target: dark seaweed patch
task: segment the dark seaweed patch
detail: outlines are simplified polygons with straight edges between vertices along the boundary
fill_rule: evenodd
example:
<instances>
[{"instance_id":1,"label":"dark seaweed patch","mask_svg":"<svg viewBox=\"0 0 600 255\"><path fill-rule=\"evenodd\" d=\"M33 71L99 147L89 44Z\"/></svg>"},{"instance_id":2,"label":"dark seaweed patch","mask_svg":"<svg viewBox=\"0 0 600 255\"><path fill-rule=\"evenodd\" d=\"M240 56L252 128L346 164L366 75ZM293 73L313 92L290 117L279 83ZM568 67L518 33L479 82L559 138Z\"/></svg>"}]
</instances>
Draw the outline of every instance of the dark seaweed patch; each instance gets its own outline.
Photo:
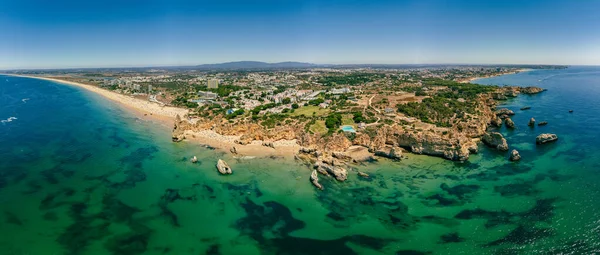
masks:
<instances>
[{"instance_id":1,"label":"dark seaweed patch","mask_svg":"<svg viewBox=\"0 0 600 255\"><path fill-rule=\"evenodd\" d=\"M445 191L449 194L454 196L462 200L469 198L471 196L480 189L480 185L472 185L460 184L453 187L451 187L445 183L444 183L440 185L440 188Z\"/></svg>"},{"instance_id":2,"label":"dark seaweed patch","mask_svg":"<svg viewBox=\"0 0 600 255\"><path fill-rule=\"evenodd\" d=\"M514 244L518 244L522 245L531 243L539 239L551 236L554 234L553 230L546 228L538 228L531 226L527 226L520 225L509 233L509 234L502 238L492 242L488 243L487 246L495 246L500 245L506 243Z\"/></svg>"},{"instance_id":3,"label":"dark seaweed patch","mask_svg":"<svg viewBox=\"0 0 600 255\"><path fill-rule=\"evenodd\" d=\"M219 255L221 254L220 250L220 246L218 244L214 244L210 246L205 253L207 255Z\"/></svg>"},{"instance_id":4,"label":"dark seaweed patch","mask_svg":"<svg viewBox=\"0 0 600 255\"><path fill-rule=\"evenodd\" d=\"M454 232L452 233L445 234L441 236L440 237L440 243L444 244L447 243L455 243L464 242L465 240L464 238L460 237L458 233Z\"/></svg>"},{"instance_id":5,"label":"dark seaweed patch","mask_svg":"<svg viewBox=\"0 0 600 255\"><path fill-rule=\"evenodd\" d=\"M351 242L364 247L379 250L389 243L389 240L380 239L366 236L348 236L332 240L319 240L315 239L291 237L289 234L294 231L304 228L304 222L298 220L293 217L290 210L283 205L273 201L267 202L262 205L257 204L248 198L241 205L247 215L236 222L234 226L246 235L257 241L264 253L283 254L357 254L345 244Z\"/></svg>"},{"instance_id":6,"label":"dark seaweed patch","mask_svg":"<svg viewBox=\"0 0 600 255\"><path fill-rule=\"evenodd\" d=\"M500 193L501 196L509 197L514 196L532 196L539 193L539 190L536 189L533 183L529 182L524 182L520 183L513 183L494 187L494 191Z\"/></svg>"},{"instance_id":7,"label":"dark seaweed patch","mask_svg":"<svg viewBox=\"0 0 600 255\"><path fill-rule=\"evenodd\" d=\"M8 224L12 224L20 226L24 225L23 224L23 223L16 214L13 213L8 211L4 211L5 218L5 222Z\"/></svg>"},{"instance_id":8,"label":"dark seaweed patch","mask_svg":"<svg viewBox=\"0 0 600 255\"><path fill-rule=\"evenodd\" d=\"M43 215L43 219L49 221L54 221L58 220L58 217L56 213L54 212L47 212Z\"/></svg>"},{"instance_id":9,"label":"dark seaweed patch","mask_svg":"<svg viewBox=\"0 0 600 255\"><path fill-rule=\"evenodd\" d=\"M431 254L431 252L426 252L415 250L400 250L395 252L396 255L424 255Z\"/></svg>"},{"instance_id":10,"label":"dark seaweed patch","mask_svg":"<svg viewBox=\"0 0 600 255\"><path fill-rule=\"evenodd\" d=\"M113 254L118 255L143 254L147 249L148 241L152 231L148 228L144 226L140 225L134 225L134 231L132 232L117 236L110 239L105 243L105 247Z\"/></svg>"},{"instance_id":11,"label":"dark seaweed patch","mask_svg":"<svg viewBox=\"0 0 600 255\"><path fill-rule=\"evenodd\" d=\"M520 224L524 225L529 224L533 224L536 222L544 222L549 223L554 214L554 203L558 199L553 198L549 199L543 199L537 200L535 205L529 210L523 212L511 213L503 210L497 211L489 211L481 209L470 209L464 210L455 215L455 219L472 219L479 218L487 220L485 226L489 228L499 225L510 224Z\"/></svg>"},{"instance_id":12,"label":"dark seaweed patch","mask_svg":"<svg viewBox=\"0 0 600 255\"><path fill-rule=\"evenodd\" d=\"M443 195L439 194L435 194L424 198L426 201L430 201L431 202L427 204L430 206L454 206L464 204L459 201L455 199L451 198L444 197Z\"/></svg>"}]
</instances>

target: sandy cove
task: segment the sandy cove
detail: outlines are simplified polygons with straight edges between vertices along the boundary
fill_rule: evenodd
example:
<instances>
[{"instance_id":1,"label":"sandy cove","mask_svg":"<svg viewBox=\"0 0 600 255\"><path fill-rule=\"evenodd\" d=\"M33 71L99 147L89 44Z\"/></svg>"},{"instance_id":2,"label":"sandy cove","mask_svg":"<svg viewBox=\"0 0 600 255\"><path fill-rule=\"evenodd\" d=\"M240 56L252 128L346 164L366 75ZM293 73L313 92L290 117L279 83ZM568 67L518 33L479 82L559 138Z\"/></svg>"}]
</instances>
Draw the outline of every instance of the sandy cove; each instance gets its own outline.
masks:
<instances>
[{"instance_id":1,"label":"sandy cove","mask_svg":"<svg viewBox=\"0 0 600 255\"><path fill-rule=\"evenodd\" d=\"M236 156L241 157L249 156L250 157L266 157L275 156L287 158L291 158L298 153L300 147L295 140L281 140L272 142L274 148L263 146L263 141L256 140L246 145L242 145L234 143L242 136L227 136L219 134L211 130L192 131L186 130L185 132L186 140L206 145L230 153L231 148L235 147L237 152Z\"/></svg>"},{"instance_id":2,"label":"sandy cove","mask_svg":"<svg viewBox=\"0 0 600 255\"><path fill-rule=\"evenodd\" d=\"M143 120L153 120L170 129L173 127L173 123L177 115L184 116L188 113L188 109L168 106L162 106L156 103L132 97L90 85L48 77L19 75L8 74L6 75L21 77L45 80L68 85L76 86L95 93L117 103L121 106L132 111L137 117ZM266 147L262 145L262 141L256 141L247 145L240 145L233 142L240 136L227 136L221 135L211 130L196 131L198 132L187 131L186 136L188 140L229 152L232 147L235 146L240 157L246 156L257 157L267 157L271 156L292 157L297 153L300 147L295 140L285 140L272 142L275 148Z\"/></svg>"}]
</instances>

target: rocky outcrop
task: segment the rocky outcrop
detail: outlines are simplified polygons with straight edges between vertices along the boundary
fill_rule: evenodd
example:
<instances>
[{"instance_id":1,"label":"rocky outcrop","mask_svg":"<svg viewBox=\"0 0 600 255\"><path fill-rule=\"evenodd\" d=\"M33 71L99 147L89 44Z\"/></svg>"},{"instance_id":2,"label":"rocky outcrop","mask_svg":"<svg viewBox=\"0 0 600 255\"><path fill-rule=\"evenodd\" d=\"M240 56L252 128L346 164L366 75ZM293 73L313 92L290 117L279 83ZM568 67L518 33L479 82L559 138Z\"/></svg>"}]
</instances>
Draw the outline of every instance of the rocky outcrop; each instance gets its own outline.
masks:
<instances>
[{"instance_id":1,"label":"rocky outcrop","mask_svg":"<svg viewBox=\"0 0 600 255\"><path fill-rule=\"evenodd\" d=\"M342 152L332 152L332 156L335 158L342 160L352 160L352 157L347 154L348 153Z\"/></svg>"},{"instance_id":2,"label":"rocky outcrop","mask_svg":"<svg viewBox=\"0 0 600 255\"><path fill-rule=\"evenodd\" d=\"M235 146L231 146L233 147L230 149L230 152L233 154L237 154L238 152L237 153L237 148Z\"/></svg>"},{"instance_id":3,"label":"rocky outcrop","mask_svg":"<svg viewBox=\"0 0 600 255\"><path fill-rule=\"evenodd\" d=\"M316 163L315 162L314 168L320 173L326 175L331 175L337 179L339 181L345 181L347 178L347 170L344 168L338 165L333 165L336 164L331 161L325 160L321 160Z\"/></svg>"},{"instance_id":4,"label":"rocky outcrop","mask_svg":"<svg viewBox=\"0 0 600 255\"><path fill-rule=\"evenodd\" d=\"M273 142L266 142L266 141L262 143L262 146L269 147L274 149L275 148Z\"/></svg>"},{"instance_id":5,"label":"rocky outcrop","mask_svg":"<svg viewBox=\"0 0 600 255\"><path fill-rule=\"evenodd\" d=\"M316 170L313 170L310 176L310 180L313 185L318 188L318 189L323 190L323 186L319 183L319 180L318 175Z\"/></svg>"},{"instance_id":6,"label":"rocky outcrop","mask_svg":"<svg viewBox=\"0 0 600 255\"><path fill-rule=\"evenodd\" d=\"M368 174L364 172L358 171L358 175L361 177L365 178L369 178L369 175Z\"/></svg>"},{"instance_id":7,"label":"rocky outcrop","mask_svg":"<svg viewBox=\"0 0 600 255\"><path fill-rule=\"evenodd\" d=\"M221 159L219 159L216 166L219 172L224 175L227 174L232 174L232 170L230 166L224 161Z\"/></svg>"},{"instance_id":8,"label":"rocky outcrop","mask_svg":"<svg viewBox=\"0 0 600 255\"><path fill-rule=\"evenodd\" d=\"M492 93L491 95L494 100L506 100L508 99L506 95L503 93Z\"/></svg>"},{"instance_id":9,"label":"rocky outcrop","mask_svg":"<svg viewBox=\"0 0 600 255\"><path fill-rule=\"evenodd\" d=\"M505 121L506 127L509 128L514 129L515 127L515 125L514 120L513 122L511 118L506 118Z\"/></svg>"},{"instance_id":10,"label":"rocky outcrop","mask_svg":"<svg viewBox=\"0 0 600 255\"><path fill-rule=\"evenodd\" d=\"M540 122L539 121L538 126L544 126L548 124L548 122L544 121Z\"/></svg>"},{"instance_id":11,"label":"rocky outcrop","mask_svg":"<svg viewBox=\"0 0 600 255\"><path fill-rule=\"evenodd\" d=\"M508 149L508 145L506 139L500 133L496 132L489 132L491 133L487 133L482 137L482 141L487 145L493 148L495 148L501 151L507 151Z\"/></svg>"},{"instance_id":12,"label":"rocky outcrop","mask_svg":"<svg viewBox=\"0 0 600 255\"><path fill-rule=\"evenodd\" d=\"M516 114L511 110L506 108L502 108L502 109L496 111L496 115L499 116L511 116Z\"/></svg>"},{"instance_id":13,"label":"rocky outcrop","mask_svg":"<svg viewBox=\"0 0 600 255\"><path fill-rule=\"evenodd\" d=\"M174 127L172 131L172 141L175 142L179 142L185 139L185 137L184 133L189 127L189 123L186 121L182 121L181 116L177 115L174 123Z\"/></svg>"},{"instance_id":14,"label":"rocky outcrop","mask_svg":"<svg viewBox=\"0 0 600 255\"><path fill-rule=\"evenodd\" d=\"M532 118L529 120L528 126L533 127L534 126L536 121L534 120L536 119Z\"/></svg>"},{"instance_id":15,"label":"rocky outcrop","mask_svg":"<svg viewBox=\"0 0 600 255\"><path fill-rule=\"evenodd\" d=\"M540 135L536 137L536 144L543 144L557 141L558 140L558 136L555 134L550 134L546 133L544 134L540 134Z\"/></svg>"},{"instance_id":16,"label":"rocky outcrop","mask_svg":"<svg viewBox=\"0 0 600 255\"><path fill-rule=\"evenodd\" d=\"M379 148L381 149L376 150L374 154L377 156L389 158L389 159L400 160L402 157L402 149L398 147L392 146L386 146L383 148Z\"/></svg>"},{"instance_id":17,"label":"rocky outcrop","mask_svg":"<svg viewBox=\"0 0 600 255\"><path fill-rule=\"evenodd\" d=\"M362 133L356 133L356 135L352 142L353 145L358 145L363 146L368 148L369 147L371 142L371 138L366 134Z\"/></svg>"},{"instance_id":18,"label":"rocky outcrop","mask_svg":"<svg viewBox=\"0 0 600 255\"><path fill-rule=\"evenodd\" d=\"M520 88L520 92L524 94L535 94L540 93L544 91L546 91L546 89L543 89L538 87L534 87L530 86L531 87L522 87Z\"/></svg>"},{"instance_id":19,"label":"rocky outcrop","mask_svg":"<svg viewBox=\"0 0 600 255\"><path fill-rule=\"evenodd\" d=\"M491 124L496 127L501 127L502 125L502 119L498 117L496 117L491 120Z\"/></svg>"},{"instance_id":20,"label":"rocky outcrop","mask_svg":"<svg viewBox=\"0 0 600 255\"><path fill-rule=\"evenodd\" d=\"M192 164L193 163L197 163L198 161L197 157L195 156L194 155L191 159Z\"/></svg>"},{"instance_id":21,"label":"rocky outcrop","mask_svg":"<svg viewBox=\"0 0 600 255\"><path fill-rule=\"evenodd\" d=\"M520 108L520 110L527 110L531 109L531 107L528 106Z\"/></svg>"},{"instance_id":22,"label":"rocky outcrop","mask_svg":"<svg viewBox=\"0 0 600 255\"><path fill-rule=\"evenodd\" d=\"M514 149L511 152L510 157L510 161L518 161L522 158L521 157L518 151Z\"/></svg>"}]
</instances>

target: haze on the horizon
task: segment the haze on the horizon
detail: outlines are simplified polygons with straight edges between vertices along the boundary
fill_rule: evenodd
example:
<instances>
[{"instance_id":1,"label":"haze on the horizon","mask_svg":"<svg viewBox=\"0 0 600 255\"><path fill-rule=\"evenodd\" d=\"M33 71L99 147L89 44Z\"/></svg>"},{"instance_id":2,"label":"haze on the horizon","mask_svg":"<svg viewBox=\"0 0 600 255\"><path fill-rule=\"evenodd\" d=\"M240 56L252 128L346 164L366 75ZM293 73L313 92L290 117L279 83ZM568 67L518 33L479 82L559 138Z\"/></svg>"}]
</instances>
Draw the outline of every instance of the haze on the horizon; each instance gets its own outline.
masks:
<instances>
[{"instance_id":1,"label":"haze on the horizon","mask_svg":"<svg viewBox=\"0 0 600 255\"><path fill-rule=\"evenodd\" d=\"M440 63L473 64L549 64L600 65L600 1L484 1L468 0L444 1L440 0L410 1L300 1L290 0L274 1L179 1L168 0L154 1L60 1L0 0L0 69L190 65L246 60L271 62L296 61L324 64L417 64Z\"/></svg>"}]
</instances>

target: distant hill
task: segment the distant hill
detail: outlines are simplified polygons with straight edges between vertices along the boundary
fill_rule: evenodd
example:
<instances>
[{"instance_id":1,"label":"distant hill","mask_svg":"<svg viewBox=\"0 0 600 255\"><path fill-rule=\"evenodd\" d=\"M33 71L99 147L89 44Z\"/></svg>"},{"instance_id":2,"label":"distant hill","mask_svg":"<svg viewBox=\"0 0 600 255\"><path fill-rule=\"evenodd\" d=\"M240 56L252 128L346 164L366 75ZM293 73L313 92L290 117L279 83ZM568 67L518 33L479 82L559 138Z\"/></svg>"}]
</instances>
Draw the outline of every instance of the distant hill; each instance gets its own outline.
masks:
<instances>
[{"instance_id":1,"label":"distant hill","mask_svg":"<svg viewBox=\"0 0 600 255\"><path fill-rule=\"evenodd\" d=\"M203 69L208 69L212 70L219 69L270 69L291 68L289 69L298 68L305 68L316 67L317 65L309 63L297 62L288 62L270 63L255 61L239 61L235 62L230 62L215 64L205 64L196 66L196 68Z\"/></svg>"}]
</instances>

